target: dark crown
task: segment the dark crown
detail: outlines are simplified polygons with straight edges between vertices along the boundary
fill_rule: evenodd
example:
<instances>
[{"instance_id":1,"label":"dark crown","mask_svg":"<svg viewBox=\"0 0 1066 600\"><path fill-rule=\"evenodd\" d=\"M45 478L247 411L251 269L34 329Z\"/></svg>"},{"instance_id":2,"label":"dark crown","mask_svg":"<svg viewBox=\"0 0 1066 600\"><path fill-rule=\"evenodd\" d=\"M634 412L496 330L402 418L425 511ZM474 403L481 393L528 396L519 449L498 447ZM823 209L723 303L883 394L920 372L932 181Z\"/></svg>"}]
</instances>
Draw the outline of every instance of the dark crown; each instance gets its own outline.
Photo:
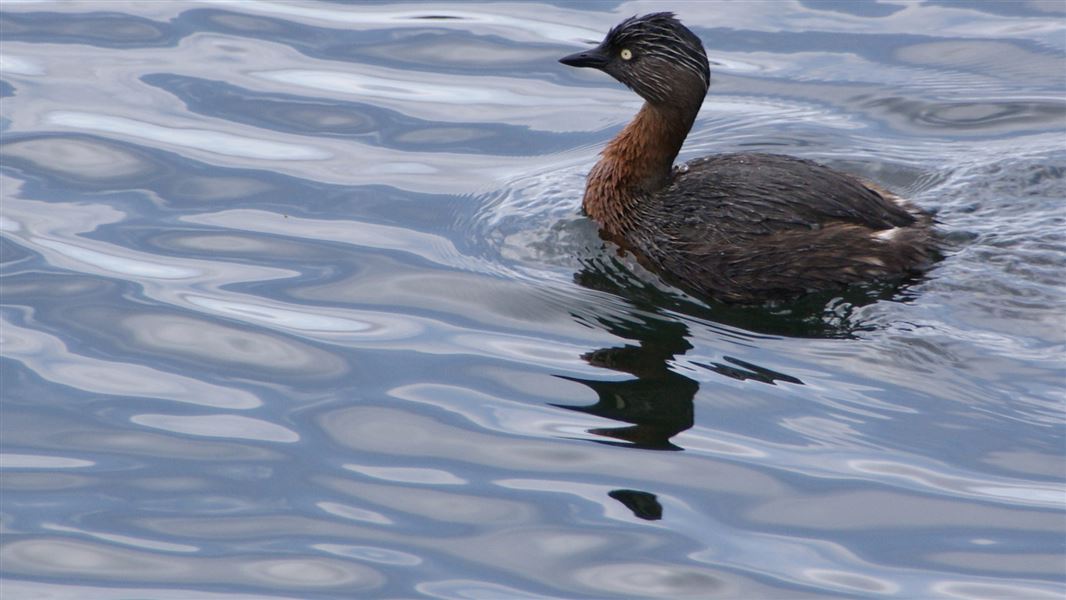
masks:
<instances>
[{"instance_id":1,"label":"dark crown","mask_svg":"<svg viewBox=\"0 0 1066 600\"><path fill-rule=\"evenodd\" d=\"M678 20L672 12L660 12L630 17L611 29L605 38L604 45L617 49L628 48L635 54L644 58L656 58L670 62L691 71L702 79L705 85L709 85L709 65L701 40Z\"/></svg>"}]
</instances>

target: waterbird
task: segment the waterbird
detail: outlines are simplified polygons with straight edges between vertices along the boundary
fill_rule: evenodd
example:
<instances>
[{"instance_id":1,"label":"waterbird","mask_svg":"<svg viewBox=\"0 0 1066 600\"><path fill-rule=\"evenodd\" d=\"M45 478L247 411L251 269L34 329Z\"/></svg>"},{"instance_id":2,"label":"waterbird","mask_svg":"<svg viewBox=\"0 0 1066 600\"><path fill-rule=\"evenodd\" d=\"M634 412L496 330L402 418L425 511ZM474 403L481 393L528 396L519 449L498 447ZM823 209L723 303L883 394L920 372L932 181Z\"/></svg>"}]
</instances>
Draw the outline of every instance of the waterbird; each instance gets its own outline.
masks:
<instances>
[{"instance_id":1,"label":"waterbird","mask_svg":"<svg viewBox=\"0 0 1066 600\"><path fill-rule=\"evenodd\" d=\"M599 69L642 96L644 103L632 121L607 144L587 178L582 208L598 225L602 237L634 255L639 263L669 283L699 297L734 303L754 303L797 297L809 292L839 289L865 282L902 279L925 271L938 257L938 243L932 215L899 196L871 182L806 159L769 153L732 153L711 155L673 166L710 86L709 62L701 40L669 11L627 18L609 31L599 46L560 58L564 65Z\"/></svg>"}]
</instances>

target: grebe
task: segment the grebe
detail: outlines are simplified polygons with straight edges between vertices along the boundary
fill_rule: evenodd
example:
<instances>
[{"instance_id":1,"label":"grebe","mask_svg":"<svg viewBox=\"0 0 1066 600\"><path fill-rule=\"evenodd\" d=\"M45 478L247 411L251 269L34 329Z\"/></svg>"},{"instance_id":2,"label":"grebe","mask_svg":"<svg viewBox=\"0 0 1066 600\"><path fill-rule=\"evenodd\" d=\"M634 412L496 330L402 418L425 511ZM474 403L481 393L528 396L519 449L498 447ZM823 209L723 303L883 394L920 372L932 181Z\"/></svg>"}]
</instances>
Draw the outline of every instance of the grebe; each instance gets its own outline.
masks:
<instances>
[{"instance_id":1,"label":"grebe","mask_svg":"<svg viewBox=\"0 0 1066 600\"><path fill-rule=\"evenodd\" d=\"M559 59L565 65L603 70L646 100L636 117L608 144L588 176L583 202L584 212L598 223L602 236L634 255L641 264L674 285L696 295L728 302L753 303L822 290L840 289L854 283L899 279L922 271L938 258L932 215L880 187L812 161L782 155L745 153L706 156L675 168L673 164L708 91L710 77L707 57L700 39L667 11L627 19L612 29L596 48Z\"/></svg>"}]
</instances>

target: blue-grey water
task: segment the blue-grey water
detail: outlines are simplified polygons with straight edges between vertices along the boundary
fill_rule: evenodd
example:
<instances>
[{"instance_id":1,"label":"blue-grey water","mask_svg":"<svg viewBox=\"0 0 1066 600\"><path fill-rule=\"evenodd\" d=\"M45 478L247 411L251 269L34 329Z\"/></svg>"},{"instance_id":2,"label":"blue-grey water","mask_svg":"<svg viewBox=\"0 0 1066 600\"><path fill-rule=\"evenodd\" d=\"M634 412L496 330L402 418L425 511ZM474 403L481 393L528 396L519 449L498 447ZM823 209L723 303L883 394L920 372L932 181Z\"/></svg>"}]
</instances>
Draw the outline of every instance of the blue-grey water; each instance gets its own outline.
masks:
<instances>
[{"instance_id":1,"label":"blue-grey water","mask_svg":"<svg viewBox=\"0 0 1066 600\"><path fill-rule=\"evenodd\" d=\"M1066 5L1059 1L549 3L7 2L0 17L2 120L2 532L0 596L9 599L492 598L1062 598L1066 591L1066 210ZM881 183L936 212L950 247L931 274L900 289L872 289L790 305L742 308L702 303L671 289L604 245L579 209L584 177L602 146L639 108L638 98L602 73L563 67L556 58L588 45L624 16L671 7L702 37L712 60L713 87L680 158L737 150L782 152L822 161Z\"/></svg>"}]
</instances>

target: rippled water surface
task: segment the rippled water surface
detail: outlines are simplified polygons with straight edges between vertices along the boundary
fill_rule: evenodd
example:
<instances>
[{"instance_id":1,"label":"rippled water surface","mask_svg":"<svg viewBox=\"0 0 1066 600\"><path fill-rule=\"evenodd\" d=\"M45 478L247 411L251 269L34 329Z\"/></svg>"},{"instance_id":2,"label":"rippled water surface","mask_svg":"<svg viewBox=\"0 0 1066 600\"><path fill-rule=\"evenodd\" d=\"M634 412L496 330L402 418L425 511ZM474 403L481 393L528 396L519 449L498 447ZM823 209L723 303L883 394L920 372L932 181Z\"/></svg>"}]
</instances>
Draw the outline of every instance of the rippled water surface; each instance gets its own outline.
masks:
<instances>
[{"instance_id":1,"label":"rippled water surface","mask_svg":"<svg viewBox=\"0 0 1066 600\"><path fill-rule=\"evenodd\" d=\"M0 20L2 119L2 594L5 599L448 598L1061 598L1065 591L1064 328L1066 324L1066 7L1060 2L679 2L671 7L702 37L712 59L713 87L680 158L744 149L810 157L875 180L936 211L951 247L930 276L899 290L868 290L791 305L744 308L705 304L669 288L603 244L578 208L585 175L603 145L639 108L638 98L601 73L564 67L556 59L594 41L622 17L668 6L649 2L591 4L7 1Z\"/></svg>"}]
</instances>

